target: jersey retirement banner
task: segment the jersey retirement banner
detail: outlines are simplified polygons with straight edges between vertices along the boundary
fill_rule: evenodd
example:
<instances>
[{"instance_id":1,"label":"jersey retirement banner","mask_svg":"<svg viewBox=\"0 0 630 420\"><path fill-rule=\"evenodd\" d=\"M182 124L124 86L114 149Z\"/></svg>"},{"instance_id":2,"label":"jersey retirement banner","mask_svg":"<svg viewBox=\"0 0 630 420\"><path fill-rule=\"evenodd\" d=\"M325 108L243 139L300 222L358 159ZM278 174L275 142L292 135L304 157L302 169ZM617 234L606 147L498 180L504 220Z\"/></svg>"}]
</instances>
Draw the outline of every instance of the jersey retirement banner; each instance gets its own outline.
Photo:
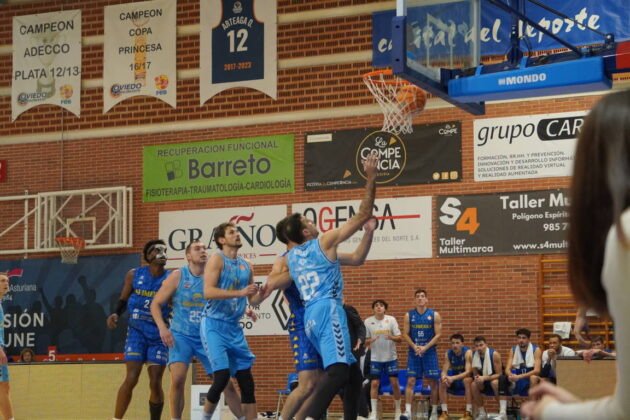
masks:
<instances>
[{"instance_id":1,"label":"jersey retirement banner","mask_svg":"<svg viewBox=\"0 0 630 420\"><path fill-rule=\"evenodd\" d=\"M200 64L200 101L202 105L210 98L224 90L236 87L247 87L258 90L275 99L277 95L277 20L276 16L277 0L201 0L201 27L200 31L201 41Z\"/></svg>"},{"instance_id":2,"label":"jersey retirement banner","mask_svg":"<svg viewBox=\"0 0 630 420\"><path fill-rule=\"evenodd\" d=\"M80 116L81 64L81 10L71 10L70 11L56 12L13 17L13 61L12 84L12 122L22 113L37 105L48 104L61 106L76 115Z\"/></svg>"},{"instance_id":3,"label":"jersey retirement banner","mask_svg":"<svg viewBox=\"0 0 630 420\"><path fill-rule=\"evenodd\" d=\"M113 106L130 97L144 95L159 98L174 108L176 104L176 0L155 0L150 1L109 6L105 7L105 25L103 92L103 113L109 111Z\"/></svg>"}]
</instances>

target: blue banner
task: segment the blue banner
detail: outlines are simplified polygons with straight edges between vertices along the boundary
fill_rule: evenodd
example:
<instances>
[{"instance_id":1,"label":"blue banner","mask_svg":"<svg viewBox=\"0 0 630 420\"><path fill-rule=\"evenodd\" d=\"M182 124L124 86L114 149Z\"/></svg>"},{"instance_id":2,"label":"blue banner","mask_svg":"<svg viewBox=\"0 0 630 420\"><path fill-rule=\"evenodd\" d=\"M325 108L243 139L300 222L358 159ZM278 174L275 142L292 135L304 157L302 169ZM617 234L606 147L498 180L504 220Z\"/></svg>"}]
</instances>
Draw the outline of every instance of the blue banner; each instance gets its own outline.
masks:
<instances>
[{"instance_id":1,"label":"blue banner","mask_svg":"<svg viewBox=\"0 0 630 420\"><path fill-rule=\"evenodd\" d=\"M546 5L586 25L604 33L612 33L617 41L630 40L630 7L627 0L577 0L573 1L559 0L544 0ZM417 39L408 39L408 43L419 46L428 42L434 47L444 46L445 51L448 44L456 49L461 49L463 44L470 42L469 23L468 16L456 16L444 21L432 21L428 33L422 30L422 25L414 24L412 16L420 15L412 10L420 8L408 8L408 25L418 29L412 33ZM510 46L510 15L488 2L481 0L481 24L480 35L482 56L505 54ZM564 19L533 4L526 2L525 14L538 24L574 45L589 45L603 42L603 37L572 22ZM395 14L394 10L373 13L372 19L373 37L373 67L391 66L391 22ZM526 51L531 44L531 50L549 50L564 47L553 39L529 26L522 26L521 33L526 37L521 43L521 48Z\"/></svg>"},{"instance_id":2,"label":"blue banner","mask_svg":"<svg viewBox=\"0 0 630 420\"><path fill-rule=\"evenodd\" d=\"M80 257L77 264L62 264L60 258L13 260L0 261L0 272L8 272L10 289L1 301L5 316L5 341L8 355L17 356L24 347L32 348L37 355L48 354L48 347L57 346L57 354L91 354L123 352L127 326L127 316L122 316L115 330L108 330L105 319L113 312L124 282L124 277L129 270L138 266L141 260L139 254Z\"/></svg>"}]
</instances>

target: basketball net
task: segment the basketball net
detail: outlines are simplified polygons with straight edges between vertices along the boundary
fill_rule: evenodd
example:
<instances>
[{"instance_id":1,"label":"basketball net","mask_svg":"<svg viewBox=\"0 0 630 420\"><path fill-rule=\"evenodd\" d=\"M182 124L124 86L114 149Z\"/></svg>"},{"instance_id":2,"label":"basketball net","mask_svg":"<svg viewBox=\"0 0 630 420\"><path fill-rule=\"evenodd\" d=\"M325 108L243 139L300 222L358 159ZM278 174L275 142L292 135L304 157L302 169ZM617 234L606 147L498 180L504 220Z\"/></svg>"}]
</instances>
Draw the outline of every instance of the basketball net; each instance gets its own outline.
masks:
<instances>
[{"instance_id":1,"label":"basketball net","mask_svg":"<svg viewBox=\"0 0 630 420\"><path fill-rule=\"evenodd\" d=\"M78 259L79 254L81 249L85 248L85 241L83 238L75 237L58 237L54 239L56 240L57 246L60 251L61 257L61 262L69 264L76 264Z\"/></svg>"},{"instance_id":2,"label":"basketball net","mask_svg":"<svg viewBox=\"0 0 630 420\"><path fill-rule=\"evenodd\" d=\"M413 132L413 118L419 114L424 108L426 101L426 96L423 90L411 83L392 74L391 70L380 70L367 73L363 76L364 82L377 101L384 115L384 121L382 130L395 134L408 134Z\"/></svg>"}]
</instances>

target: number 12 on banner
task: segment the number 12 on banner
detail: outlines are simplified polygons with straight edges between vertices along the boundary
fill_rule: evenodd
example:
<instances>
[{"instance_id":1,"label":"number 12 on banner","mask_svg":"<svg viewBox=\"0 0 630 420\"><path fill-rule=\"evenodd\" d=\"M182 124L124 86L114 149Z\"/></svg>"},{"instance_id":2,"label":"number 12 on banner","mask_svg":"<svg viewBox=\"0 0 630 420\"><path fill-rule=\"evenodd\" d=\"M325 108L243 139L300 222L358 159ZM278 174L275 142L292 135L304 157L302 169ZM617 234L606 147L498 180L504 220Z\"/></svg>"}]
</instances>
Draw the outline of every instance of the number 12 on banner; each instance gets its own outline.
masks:
<instances>
[{"instance_id":1,"label":"number 12 on banner","mask_svg":"<svg viewBox=\"0 0 630 420\"><path fill-rule=\"evenodd\" d=\"M441 223L451 226L454 225L457 231L467 231L470 235L474 235L477 230L480 226L480 223L478 222L477 207L469 207L460 210L461 202L458 198L450 197L445 200L440 209L441 215L439 219Z\"/></svg>"}]
</instances>

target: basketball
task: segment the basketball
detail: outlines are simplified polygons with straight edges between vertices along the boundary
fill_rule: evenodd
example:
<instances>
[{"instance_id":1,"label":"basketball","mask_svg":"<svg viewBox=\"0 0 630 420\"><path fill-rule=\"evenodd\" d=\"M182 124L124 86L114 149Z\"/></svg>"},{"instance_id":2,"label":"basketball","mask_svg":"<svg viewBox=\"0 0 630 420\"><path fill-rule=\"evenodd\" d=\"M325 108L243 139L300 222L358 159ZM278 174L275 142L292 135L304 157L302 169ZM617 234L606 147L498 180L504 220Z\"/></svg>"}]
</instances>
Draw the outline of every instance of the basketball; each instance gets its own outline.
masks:
<instances>
[{"instance_id":1,"label":"basketball","mask_svg":"<svg viewBox=\"0 0 630 420\"><path fill-rule=\"evenodd\" d=\"M400 88L396 98L399 104L401 104L401 110L417 115L419 113L424 109L427 100L425 91L414 85L405 85Z\"/></svg>"}]
</instances>

